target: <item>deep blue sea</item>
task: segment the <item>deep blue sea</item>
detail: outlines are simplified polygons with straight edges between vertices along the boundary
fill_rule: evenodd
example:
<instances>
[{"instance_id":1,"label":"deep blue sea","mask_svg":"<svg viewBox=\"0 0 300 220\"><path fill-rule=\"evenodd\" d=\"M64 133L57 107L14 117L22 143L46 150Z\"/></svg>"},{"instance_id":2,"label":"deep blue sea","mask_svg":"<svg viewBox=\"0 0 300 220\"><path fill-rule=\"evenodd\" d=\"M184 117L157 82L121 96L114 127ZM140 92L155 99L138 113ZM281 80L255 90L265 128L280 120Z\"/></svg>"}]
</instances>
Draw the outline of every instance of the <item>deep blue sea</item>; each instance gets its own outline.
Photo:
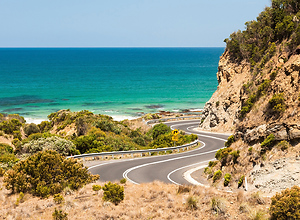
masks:
<instances>
[{"instance_id":1,"label":"deep blue sea","mask_svg":"<svg viewBox=\"0 0 300 220\"><path fill-rule=\"evenodd\" d=\"M16 113L25 117L28 121L46 119L50 113L63 109L68 109L75 111L86 109L95 113L111 115L117 119L136 117L141 113L157 112L161 110L168 111L176 111L184 109L202 109L217 87L217 80L216 76L219 58L224 53L224 48L0 48L0 112L12 114Z\"/></svg>"}]
</instances>

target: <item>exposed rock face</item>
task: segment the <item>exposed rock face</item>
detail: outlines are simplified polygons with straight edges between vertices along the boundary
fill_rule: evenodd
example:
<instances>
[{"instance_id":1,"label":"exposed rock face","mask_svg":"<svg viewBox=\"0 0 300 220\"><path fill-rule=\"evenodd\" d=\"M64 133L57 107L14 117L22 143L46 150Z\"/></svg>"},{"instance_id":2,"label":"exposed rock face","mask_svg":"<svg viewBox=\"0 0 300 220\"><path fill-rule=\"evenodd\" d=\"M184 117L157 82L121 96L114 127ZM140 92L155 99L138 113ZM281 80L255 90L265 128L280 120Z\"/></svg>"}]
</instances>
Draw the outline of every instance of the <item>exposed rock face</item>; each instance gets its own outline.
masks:
<instances>
[{"instance_id":1,"label":"exposed rock face","mask_svg":"<svg viewBox=\"0 0 300 220\"><path fill-rule=\"evenodd\" d=\"M250 174L250 181L252 182L249 186L250 190L257 189L263 192L270 194L274 194L283 190L287 188L290 188L295 185L300 185L300 156L295 158L287 158L279 159L273 162L267 164L263 167L256 165L253 169Z\"/></svg>"},{"instance_id":2,"label":"exposed rock face","mask_svg":"<svg viewBox=\"0 0 300 220\"><path fill-rule=\"evenodd\" d=\"M226 51L220 59L219 64L217 76L219 85L217 90L206 104L204 108L201 128L207 130L229 132L233 131L238 121L239 111L241 108L243 97L240 92L242 87L250 78L250 66L245 63L240 65L233 63L229 60Z\"/></svg>"},{"instance_id":3,"label":"exposed rock face","mask_svg":"<svg viewBox=\"0 0 300 220\"><path fill-rule=\"evenodd\" d=\"M240 151L238 162L234 165L232 161L222 167L216 167L214 171L218 169L222 169L223 173L232 173L237 179L244 175L248 178L250 185L249 190L259 190L266 193L271 194L296 185L300 185L300 149L300 92L299 88L300 82L300 55L296 53L289 54L285 54L278 49L276 53L263 67L252 70L249 64L243 62L238 64L230 60L226 51L220 59L217 76L219 84L217 90L205 105L201 122L200 129L223 132L229 132L234 134L236 141L230 146L233 150ZM275 138L275 145L267 151L262 150L261 143L272 133ZM288 149L281 148L278 143L285 139L289 145ZM274 105L269 101L275 97L277 97ZM273 107L278 104L279 112ZM246 110L241 115L241 109ZM284 97L280 99L278 97Z\"/></svg>"},{"instance_id":4,"label":"exposed rock face","mask_svg":"<svg viewBox=\"0 0 300 220\"><path fill-rule=\"evenodd\" d=\"M202 120L201 129L223 132L234 132L235 136L241 138L246 142L260 141L271 133L275 135L276 140L291 140L300 138L300 114L299 102L300 100L299 88L300 78L300 55L296 54L289 55L277 53L265 66L260 72L253 72L250 68L250 64L243 62L238 64L230 60L226 50L220 59L217 75L219 84L217 90L206 104L204 108ZM259 87L265 80L269 80L270 84L254 104L248 114L244 117L240 118L240 111L251 94L255 94ZM280 93L284 93L284 100L285 110L282 114L274 115L270 110L269 101L273 95Z\"/></svg>"}]
</instances>

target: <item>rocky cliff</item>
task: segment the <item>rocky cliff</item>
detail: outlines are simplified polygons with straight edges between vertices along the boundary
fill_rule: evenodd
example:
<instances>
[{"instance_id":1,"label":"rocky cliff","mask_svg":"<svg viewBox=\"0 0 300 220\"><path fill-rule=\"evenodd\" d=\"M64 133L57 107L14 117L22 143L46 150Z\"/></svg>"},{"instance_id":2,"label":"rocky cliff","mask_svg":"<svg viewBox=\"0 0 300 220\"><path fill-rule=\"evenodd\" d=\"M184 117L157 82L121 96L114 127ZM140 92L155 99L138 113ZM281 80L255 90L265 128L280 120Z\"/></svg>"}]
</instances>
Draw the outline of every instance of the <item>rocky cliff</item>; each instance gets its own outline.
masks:
<instances>
[{"instance_id":1,"label":"rocky cliff","mask_svg":"<svg viewBox=\"0 0 300 220\"><path fill-rule=\"evenodd\" d=\"M259 190L266 193L271 194L296 185L300 185L300 177L299 170L294 168L299 166L300 156L300 100L299 96L300 70L300 56L297 51L290 53L282 53L279 47L276 53L258 73L254 71L249 63L245 62L238 63L231 61L226 50L220 59L217 76L219 84L217 90L206 104L204 110L200 129L221 132L229 132L233 134L234 138L234 142L230 147L230 153L226 155L221 159L219 164L214 167L208 177L211 178L213 173L219 169L224 173L231 173L236 183L231 183L231 187L235 188L240 177L244 174L248 179L248 186L250 190ZM272 143L266 147L263 143L270 135L273 135ZM233 152L236 152L237 158L236 162L233 161L234 156ZM280 163L280 167L276 166Z\"/></svg>"},{"instance_id":2,"label":"rocky cliff","mask_svg":"<svg viewBox=\"0 0 300 220\"><path fill-rule=\"evenodd\" d=\"M205 105L199 129L222 132L228 132L233 134L226 144L226 148L219 150L216 154L217 163L210 163L205 173L215 186L223 187L222 182L216 183L211 179L219 169L223 175L232 176L229 186L232 188L239 187L243 184L243 178L247 178L249 189L258 189L267 193L272 193L296 185L300 185L299 163L300 159L300 93L299 89L300 81L300 6L297 1L273 0L271 7L267 7L255 20L246 23L246 30L233 33L225 41L227 45L224 53L220 58L217 76L219 86L211 98Z\"/></svg>"},{"instance_id":3,"label":"rocky cliff","mask_svg":"<svg viewBox=\"0 0 300 220\"><path fill-rule=\"evenodd\" d=\"M271 133L275 135L276 140L291 140L300 138L300 117L299 113L300 109L299 92L300 72L300 56L297 50L290 54L281 52L279 48L278 51L270 60L260 72L253 72L249 63L245 62L239 63L232 62L229 57L226 51L220 59L217 75L219 84L217 90L206 104L203 113L201 128L207 130L226 132L233 132L238 137L249 143L262 140ZM281 93L282 99L280 101L283 108L278 111L274 111L270 102L271 98ZM241 110L254 93L256 96L255 101L249 112L242 116Z\"/></svg>"}]
</instances>

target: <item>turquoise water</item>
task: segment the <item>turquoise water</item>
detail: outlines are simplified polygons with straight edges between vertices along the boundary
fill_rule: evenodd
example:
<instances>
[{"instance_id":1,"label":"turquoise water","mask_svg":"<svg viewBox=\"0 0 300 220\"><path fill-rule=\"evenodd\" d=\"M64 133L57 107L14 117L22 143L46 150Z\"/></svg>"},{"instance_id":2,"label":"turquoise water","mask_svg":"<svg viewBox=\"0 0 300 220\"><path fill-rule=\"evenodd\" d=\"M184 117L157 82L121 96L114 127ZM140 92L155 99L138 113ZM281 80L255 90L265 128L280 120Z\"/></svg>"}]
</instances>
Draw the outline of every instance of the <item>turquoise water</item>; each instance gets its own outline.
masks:
<instances>
[{"instance_id":1,"label":"turquoise water","mask_svg":"<svg viewBox=\"0 0 300 220\"><path fill-rule=\"evenodd\" d=\"M219 59L225 48L0 48L0 113L17 113L29 119L46 119L50 113L62 109L68 109L75 111L86 109L95 113L111 115L117 118L128 118L137 116L142 113L156 112L160 110L169 111L176 111L184 109L202 109L217 87L217 80L216 75Z\"/></svg>"}]
</instances>

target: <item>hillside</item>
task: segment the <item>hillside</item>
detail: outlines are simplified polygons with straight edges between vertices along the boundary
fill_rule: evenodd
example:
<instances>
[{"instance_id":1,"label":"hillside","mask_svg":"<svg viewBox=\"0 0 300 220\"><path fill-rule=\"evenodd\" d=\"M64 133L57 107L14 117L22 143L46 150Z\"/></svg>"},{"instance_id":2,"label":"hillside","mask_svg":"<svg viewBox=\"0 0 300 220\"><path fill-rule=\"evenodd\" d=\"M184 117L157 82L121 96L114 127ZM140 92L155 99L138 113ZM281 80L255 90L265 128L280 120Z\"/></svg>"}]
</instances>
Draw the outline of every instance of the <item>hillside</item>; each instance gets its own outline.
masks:
<instances>
[{"instance_id":1,"label":"hillside","mask_svg":"<svg viewBox=\"0 0 300 220\"><path fill-rule=\"evenodd\" d=\"M300 184L299 168L300 164L300 147L299 143L300 133L300 114L300 95L299 91L300 73L300 28L299 24L300 18L299 5L298 1L273 1L271 7L267 7L257 18L257 20L246 23L246 30L234 33L226 40L227 46L225 52L220 58L217 76L219 84L217 90L205 106L202 119L200 129L222 132L232 132L233 136L219 158L220 163L213 167L211 173L219 169L226 173L230 173L234 176L235 182L234 187L237 187L240 177L246 175L250 183L250 189L258 189L270 194Z\"/></svg>"}]
</instances>

